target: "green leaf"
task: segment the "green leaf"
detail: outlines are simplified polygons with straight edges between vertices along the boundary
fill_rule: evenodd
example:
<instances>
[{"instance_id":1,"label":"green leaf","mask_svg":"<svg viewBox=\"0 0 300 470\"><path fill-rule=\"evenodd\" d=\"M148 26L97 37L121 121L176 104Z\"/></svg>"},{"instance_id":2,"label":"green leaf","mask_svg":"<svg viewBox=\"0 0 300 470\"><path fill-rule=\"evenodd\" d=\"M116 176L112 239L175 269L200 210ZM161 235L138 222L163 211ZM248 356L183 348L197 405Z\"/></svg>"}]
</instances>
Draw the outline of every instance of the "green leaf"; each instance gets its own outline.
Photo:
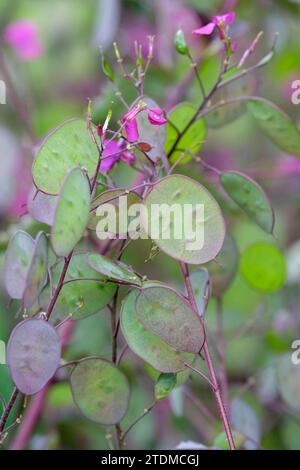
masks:
<instances>
[{"instance_id":1,"label":"green leaf","mask_svg":"<svg viewBox=\"0 0 300 470\"><path fill-rule=\"evenodd\" d=\"M175 386L176 384L176 374L172 373L163 373L161 374L160 374L155 385L155 400L162 400L166 398L171 392Z\"/></svg>"},{"instance_id":2,"label":"green leaf","mask_svg":"<svg viewBox=\"0 0 300 470\"><path fill-rule=\"evenodd\" d=\"M179 294L171 288L163 287L148 287L143 289L137 297L136 302L136 306L137 319L142 323L146 330L156 335L162 340L178 351L198 354L202 347L205 339L204 329L202 323L197 315L191 308L188 302Z\"/></svg>"},{"instance_id":3,"label":"green leaf","mask_svg":"<svg viewBox=\"0 0 300 470\"><path fill-rule=\"evenodd\" d=\"M71 374L70 381L74 402L85 417L97 423L104 425L111 425L119 423L125 415L127 411L130 398L130 390L127 378L114 364L100 358L86 358L77 364Z\"/></svg>"},{"instance_id":4,"label":"green leaf","mask_svg":"<svg viewBox=\"0 0 300 470\"><path fill-rule=\"evenodd\" d=\"M174 373L181 371L185 369L184 362L191 364L193 361L195 356L187 353L180 353L163 341L157 336L146 330L137 317L135 303L138 294L138 290L132 290L125 298L122 303L120 315L122 332L131 350L157 370L167 373L173 372Z\"/></svg>"},{"instance_id":5,"label":"green leaf","mask_svg":"<svg viewBox=\"0 0 300 470\"><path fill-rule=\"evenodd\" d=\"M300 156L300 133L290 118L290 117L274 104L262 98L255 98L247 103L248 108L262 130L279 149L292 155L296 156Z\"/></svg>"},{"instance_id":6,"label":"green leaf","mask_svg":"<svg viewBox=\"0 0 300 470\"><path fill-rule=\"evenodd\" d=\"M180 29L176 32L175 36L174 41L175 48L178 53L182 55L188 55L189 52L188 49L185 38L184 32Z\"/></svg>"},{"instance_id":7,"label":"green leaf","mask_svg":"<svg viewBox=\"0 0 300 470\"><path fill-rule=\"evenodd\" d=\"M7 291L11 298L16 299L22 299L26 284L28 272L31 260L34 243L32 237L25 232L20 230L15 233L10 240L6 253L4 263L4 283Z\"/></svg>"},{"instance_id":8,"label":"green leaf","mask_svg":"<svg viewBox=\"0 0 300 470\"><path fill-rule=\"evenodd\" d=\"M74 168L67 174L63 183L56 208L54 224L51 231L51 240L53 249L57 256L68 256L82 237L88 222L90 203L90 188L88 180L86 176L80 168Z\"/></svg>"},{"instance_id":9,"label":"green leaf","mask_svg":"<svg viewBox=\"0 0 300 470\"><path fill-rule=\"evenodd\" d=\"M139 286L143 285L140 278L132 271L120 263L121 262L112 261L108 258L99 254L93 253L88 256L88 264L97 272L111 279L124 282L129 284L133 284Z\"/></svg>"},{"instance_id":10,"label":"green leaf","mask_svg":"<svg viewBox=\"0 0 300 470\"><path fill-rule=\"evenodd\" d=\"M45 285L47 279L48 265L48 245L46 236L44 232L40 232L37 236L35 241L32 255L30 265L27 276L23 299L24 304L24 308L28 308L32 307L37 300L42 290Z\"/></svg>"},{"instance_id":11,"label":"green leaf","mask_svg":"<svg viewBox=\"0 0 300 470\"><path fill-rule=\"evenodd\" d=\"M64 123L47 136L39 150L34 161L32 172L34 182L38 189L46 193L55 195L59 193L63 181L67 172L76 165L86 169L87 173L90 178L94 175L97 165L98 159L98 152L87 130L85 121L80 119L74 119Z\"/></svg>"},{"instance_id":12,"label":"green leaf","mask_svg":"<svg viewBox=\"0 0 300 470\"><path fill-rule=\"evenodd\" d=\"M102 48L100 48L102 70L106 77L108 77L113 83L115 79L113 71L108 61L103 52Z\"/></svg>"},{"instance_id":13,"label":"green leaf","mask_svg":"<svg viewBox=\"0 0 300 470\"><path fill-rule=\"evenodd\" d=\"M59 365L61 352L60 339L56 330L47 322L41 319L29 319L18 324L14 329L10 337L7 348L7 360L11 376L18 390L26 395L31 395L40 391L53 376Z\"/></svg>"},{"instance_id":14,"label":"green leaf","mask_svg":"<svg viewBox=\"0 0 300 470\"><path fill-rule=\"evenodd\" d=\"M228 441L225 432L222 432L215 438L213 444L213 448L221 450L228 450L230 449ZM246 438L241 433L237 431L233 431L233 437L235 445L236 450L243 448Z\"/></svg>"},{"instance_id":15,"label":"green leaf","mask_svg":"<svg viewBox=\"0 0 300 470\"><path fill-rule=\"evenodd\" d=\"M107 203L115 208L114 215L109 213L105 214L105 218L109 227L114 227L114 218L116 218L116 229L115 234L122 235L126 235L127 231L119 224L120 214L124 219L128 228L130 221L137 216L131 217L128 214L128 209L133 205L141 202L141 197L137 193L123 189L111 189L103 192L93 200L91 205L92 209L88 223L88 229L96 230L97 225L102 218L102 215L97 215L97 208Z\"/></svg>"},{"instance_id":16,"label":"green leaf","mask_svg":"<svg viewBox=\"0 0 300 470\"><path fill-rule=\"evenodd\" d=\"M260 291L268 293L275 292L281 288L285 281L286 275L286 263L285 258L281 250L271 243L255 243L251 245L242 253L240 263L240 269L245 279L251 286Z\"/></svg>"},{"instance_id":17,"label":"green leaf","mask_svg":"<svg viewBox=\"0 0 300 470\"><path fill-rule=\"evenodd\" d=\"M51 316L51 320L54 324L63 320L71 313L73 319L77 320L85 318L93 314L101 311L112 299L116 291L117 285L109 282L99 282L91 280L75 280L64 285L58 298ZM75 279L79 279L86 278L107 280L91 268L87 262L89 254L85 253L81 254L73 255L67 271L65 282ZM51 291L49 284L43 291L38 302L45 311L50 303ZM53 287L56 288L64 263L65 262L61 261L51 268Z\"/></svg>"},{"instance_id":18,"label":"green leaf","mask_svg":"<svg viewBox=\"0 0 300 470\"><path fill-rule=\"evenodd\" d=\"M206 267L198 269L190 274L190 279L192 286L193 292L198 308L198 312L200 316L204 315L206 310L210 294L210 276L208 271ZM211 262L212 265L215 262Z\"/></svg>"},{"instance_id":19,"label":"green leaf","mask_svg":"<svg viewBox=\"0 0 300 470\"><path fill-rule=\"evenodd\" d=\"M259 225L262 229L268 233L273 233L274 225L274 213L267 195L261 187L253 180L245 174L235 171L229 171L221 174L220 179L222 186L227 193L236 203L239 207L245 211L247 215Z\"/></svg>"},{"instance_id":20,"label":"green leaf","mask_svg":"<svg viewBox=\"0 0 300 470\"><path fill-rule=\"evenodd\" d=\"M238 270L239 258L239 254L237 246L235 241L233 237L227 232L224 242L223 246L221 250L216 259L212 261L206 266L209 272L211 281L212 295L215 297L221 297L231 284Z\"/></svg>"},{"instance_id":21,"label":"green leaf","mask_svg":"<svg viewBox=\"0 0 300 470\"><path fill-rule=\"evenodd\" d=\"M196 109L192 104L186 103L182 103L172 109L168 116L167 133L165 150L168 155L170 152L178 137L179 133L183 131L188 123L195 114ZM187 150L193 154L198 154L205 140L207 131L205 121L201 118L196 120L185 134L181 137L176 146L176 147L170 156L170 162L173 163ZM190 161L191 157L188 153L180 162L180 164L184 164Z\"/></svg>"},{"instance_id":22,"label":"green leaf","mask_svg":"<svg viewBox=\"0 0 300 470\"><path fill-rule=\"evenodd\" d=\"M144 229L150 237L155 236L153 240L159 249L171 257L187 263L196 264L205 263L215 258L222 247L225 235L225 223L218 204L205 187L194 180L180 175L172 175L159 180L148 193L144 201L149 217L148 224L143 219L146 214L142 214ZM152 211L156 208L160 208L160 212L154 215ZM188 223L193 233L188 234ZM163 210L170 211L170 217ZM203 208L204 214L200 213Z\"/></svg>"}]
</instances>

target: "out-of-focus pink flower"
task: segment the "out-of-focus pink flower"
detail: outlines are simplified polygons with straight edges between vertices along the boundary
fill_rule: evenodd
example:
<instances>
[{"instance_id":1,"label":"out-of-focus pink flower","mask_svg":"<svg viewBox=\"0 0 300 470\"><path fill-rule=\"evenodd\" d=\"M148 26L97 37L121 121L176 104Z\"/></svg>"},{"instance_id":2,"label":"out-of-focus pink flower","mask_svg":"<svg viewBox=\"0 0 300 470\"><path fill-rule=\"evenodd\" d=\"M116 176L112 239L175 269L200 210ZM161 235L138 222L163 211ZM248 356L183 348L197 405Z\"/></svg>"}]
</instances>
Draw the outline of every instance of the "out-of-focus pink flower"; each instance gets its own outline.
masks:
<instances>
[{"instance_id":1,"label":"out-of-focus pink flower","mask_svg":"<svg viewBox=\"0 0 300 470\"><path fill-rule=\"evenodd\" d=\"M164 113L162 109L158 108L149 108L148 111L148 118L149 122L153 125L165 125L167 122L166 118L164 117Z\"/></svg>"},{"instance_id":2,"label":"out-of-focus pink flower","mask_svg":"<svg viewBox=\"0 0 300 470\"><path fill-rule=\"evenodd\" d=\"M124 128L127 139L130 143L135 142L138 140L139 136L138 127L136 118L126 122Z\"/></svg>"},{"instance_id":3,"label":"out-of-focus pink flower","mask_svg":"<svg viewBox=\"0 0 300 470\"><path fill-rule=\"evenodd\" d=\"M7 43L15 50L16 54L24 60L34 60L38 58L42 55L43 51L43 47L39 37L37 25L27 20L22 20L7 25L4 31L4 35L3 36L6 43Z\"/></svg>"},{"instance_id":4,"label":"out-of-focus pink flower","mask_svg":"<svg viewBox=\"0 0 300 470\"><path fill-rule=\"evenodd\" d=\"M120 159L124 162L129 165L133 165L136 161L136 156L132 153L126 150L122 152Z\"/></svg>"},{"instance_id":5,"label":"out-of-focus pink flower","mask_svg":"<svg viewBox=\"0 0 300 470\"><path fill-rule=\"evenodd\" d=\"M215 29L217 27L219 32L220 38L223 40L225 37L225 29L234 22L235 18L235 12L230 12L228 13L223 15L215 16L213 18L212 22L211 22L204 26L200 28L193 31L193 34L202 35L210 35Z\"/></svg>"},{"instance_id":6,"label":"out-of-focus pink flower","mask_svg":"<svg viewBox=\"0 0 300 470\"><path fill-rule=\"evenodd\" d=\"M164 116L164 113L162 109L156 107L154 108L148 108L146 104L142 102L140 102L121 118L121 122L124 124L124 128L127 140L130 142L135 142L138 140L139 136L137 121L136 116L142 111L146 110L148 114L148 118L149 122L153 125L166 125L167 121Z\"/></svg>"},{"instance_id":7,"label":"out-of-focus pink flower","mask_svg":"<svg viewBox=\"0 0 300 470\"><path fill-rule=\"evenodd\" d=\"M126 144L124 140L117 141L113 140L114 141L104 141L105 148L104 149L100 166L100 170L102 173L106 173L111 170L116 163L120 160L124 161L126 164L130 165L134 164L136 159L135 155L130 152L126 149Z\"/></svg>"},{"instance_id":8,"label":"out-of-focus pink flower","mask_svg":"<svg viewBox=\"0 0 300 470\"><path fill-rule=\"evenodd\" d=\"M122 124L124 124L124 128L127 139L130 143L137 141L139 137L137 122L136 118L139 113L144 109L146 108L146 104L140 102L136 105L125 114L121 119Z\"/></svg>"},{"instance_id":9,"label":"out-of-focus pink flower","mask_svg":"<svg viewBox=\"0 0 300 470\"><path fill-rule=\"evenodd\" d=\"M120 146L119 142L112 140L108 144L106 140L104 143L105 147L103 151L102 158L100 166L100 171L106 173L112 169L116 162L118 162L120 158L121 152L122 154L122 149Z\"/></svg>"}]
</instances>

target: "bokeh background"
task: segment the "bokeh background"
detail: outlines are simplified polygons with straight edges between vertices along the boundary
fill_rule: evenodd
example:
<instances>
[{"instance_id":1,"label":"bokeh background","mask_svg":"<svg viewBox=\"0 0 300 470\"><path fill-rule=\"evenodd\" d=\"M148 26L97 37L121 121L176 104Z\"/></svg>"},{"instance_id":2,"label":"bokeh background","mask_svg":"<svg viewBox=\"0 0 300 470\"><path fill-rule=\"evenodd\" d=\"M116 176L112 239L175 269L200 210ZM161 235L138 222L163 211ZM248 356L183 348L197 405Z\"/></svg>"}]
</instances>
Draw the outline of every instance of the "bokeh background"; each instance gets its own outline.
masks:
<instances>
[{"instance_id":1,"label":"bokeh background","mask_svg":"<svg viewBox=\"0 0 300 470\"><path fill-rule=\"evenodd\" d=\"M262 30L264 34L251 60L253 64L271 48L275 32L279 33L275 57L269 64L250 77L226 89L224 97L250 91L274 101L291 115L300 126L300 107L291 103L292 82L300 77L300 2L295 0L107 0L3 0L0 4L0 29L1 53L0 78L7 82L7 104L0 107L0 267L2 263L9 237L19 227L34 235L42 228L26 212L27 197L32 185L30 175L34 146L46 133L65 120L75 116L84 116L88 98L93 99L94 122L102 122L111 106L116 120L125 112L112 87L101 71L99 48L100 43L113 64L112 42L117 41L126 60L133 60L135 39L147 50L147 35L155 35L155 58L146 80L146 93L167 110L182 100L200 102L199 90L186 58L178 55L173 46L174 33L180 26L184 31L194 54L201 62L201 74L207 87L212 84L216 76L219 62L217 40L193 38L190 31L210 20L212 15L231 10L237 11L237 20L231 30L238 46L236 53L239 58L258 32ZM217 168L241 170L259 181L269 194L276 214L275 242L287 254L288 274L284 287L277 293L270 295L260 294L249 287L239 273L224 297L224 314L226 345L226 362L230 383L230 396L238 402L238 416L248 416L249 432L263 449L300 449L300 366L291 366L291 342L300 337L300 243L299 236L300 204L300 159L283 154L264 137L248 114L238 112L238 118L231 122L228 116L224 115L224 126L210 130L201 155ZM156 449L173 448L182 441L191 440L212 446L214 436L221 431L213 398L207 386L195 376L188 380L190 393L183 387L178 388L133 430L128 439L128 448ZM63 374L52 387L45 401L44 411L28 444L29 449L107 449L106 430L82 418L73 403L67 382ZM104 311L77 323L72 340L65 354L66 359L95 355L110 356L109 318ZM131 383L132 395L127 424L152 402L154 384L152 374L137 357L128 352L122 365ZM35 61L24 61L4 42L2 33L8 24L21 19L33 21L37 25L43 48L43 54ZM124 259L151 278L166 281L178 288L182 287L181 277L176 263L161 254L150 263L144 263L149 254L150 244L138 242L128 250ZM274 241L274 237L267 235L235 207L227 202L225 217L241 252L253 241ZM6 341L15 322L18 305L10 302L0 284L0 339ZM182 168L183 172L204 183L223 204L220 194L216 192L214 175L191 163ZM121 162L114 171L114 179L123 185L132 183L134 171ZM0 392L6 399L13 388L5 365L0 365ZM118 84L127 100L135 99L135 90L119 75ZM213 337L215 327L215 301L211 299L206 318ZM285 364L284 379L278 380L278 361ZM207 416L197 399L205 402L213 416ZM13 81L17 97L7 81L7 72ZM20 117L21 112L26 113L27 129Z\"/></svg>"}]
</instances>

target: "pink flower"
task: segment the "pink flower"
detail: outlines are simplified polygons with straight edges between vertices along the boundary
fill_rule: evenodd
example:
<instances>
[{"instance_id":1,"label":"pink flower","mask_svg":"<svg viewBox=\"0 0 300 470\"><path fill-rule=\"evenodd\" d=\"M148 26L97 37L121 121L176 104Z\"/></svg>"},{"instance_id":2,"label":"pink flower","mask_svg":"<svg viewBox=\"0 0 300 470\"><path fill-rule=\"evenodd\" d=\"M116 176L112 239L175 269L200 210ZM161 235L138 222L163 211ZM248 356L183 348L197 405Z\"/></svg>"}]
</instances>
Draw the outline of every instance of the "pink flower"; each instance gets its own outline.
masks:
<instances>
[{"instance_id":1,"label":"pink flower","mask_svg":"<svg viewBox=\"0 0 300 470\"><path fill-rule=\"evenodd\" d=\"M149 108L148 111L148 118L149 122L153 125L165 125L167 122L167 120L165 119L163 110L159 108Z\"/></svg>"},{"instance_id":2,"label":"pink flower","mask_svg":"<svg viewBox=\"0 0 300 470\"><path fill-rule=\"evenodd\" d=\"M136 118L139 113L146 107L146 104L139 102L139 103L126 113L121 119L122 124L124 124L124 128L127 139L130 142L135 142L138 140L139 136L137 122Z\"/></svg>"},{"instance_id":3,"label":"pink flower","mask_svg":"<svg viewBox=\"0 0 300 470\"><path fill-rule=\"evenodd\" d=\"M154 107L155 108L148 108L146 104L142 102L135 106L121 118L121 122L124 124L124 128L127 140L130 142L135 142L138 140L139 136L137 121L137 115L142 111L146 110L148 113L148 118L149 122L153 125L166 125L167 121L164 116L164 113L162 109Z\"/></svg>"},{"instance_id":4,"label":"pink flower","mask_svg":"<svg viewBox=\"0 0 300 470\"><path fill-rule=\"evenodd\" d=\"M126 144L124 140L118 142L114 140L112 141L104 141L104 145L106 145L103 152L100 166L100 170L102 173L106 173L111 170L116 163L120 160L124 161L126 164L130 165L134 164L136 159L135 155L130 152L126 150Z\"/></svg>"},{"instance_id":5,"label":"pink flower","mask_svg":"<svg viewBox=\"0 0 300 470\"><path fill-rule=\"evenodd\" d=\"M193 31L193 34L202 35L210 35L215 29L217 26L221 40L225 39L225 29L234 22L235 18L235 12L229 12L229 13L222 15L218 16L214 16L212 22L211 22L204 26L200 28Z\"/></svg>"},{"instance_id":6,"label":"pink flower","mask_svg":"<svg viewBox=\"0 0 300 470\"><path fill-rule=\"evenodd\" d=\"M42 55L43 51L43 47L40 40L37 27L34 23L29 21L23 20L8 24L4 31L4 40L15 50L16 54L24 60L28 60L28 61L36 59Z\"/></svg>"}]
</instances>

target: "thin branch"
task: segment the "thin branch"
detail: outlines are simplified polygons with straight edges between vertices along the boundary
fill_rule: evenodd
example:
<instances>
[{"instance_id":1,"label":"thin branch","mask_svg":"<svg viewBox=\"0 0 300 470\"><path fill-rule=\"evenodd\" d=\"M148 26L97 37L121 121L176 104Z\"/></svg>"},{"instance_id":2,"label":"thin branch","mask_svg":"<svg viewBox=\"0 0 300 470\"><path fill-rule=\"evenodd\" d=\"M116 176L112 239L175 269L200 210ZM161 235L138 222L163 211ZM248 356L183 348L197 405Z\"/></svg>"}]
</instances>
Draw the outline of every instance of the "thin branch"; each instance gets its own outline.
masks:
<instances>
[{"instance_id":1,"label":"thin branch","mask_svg":"<svg viewBox=\"0 0 300 470\"><path fill-rule=\"evenodd\" d=\"M210 378L214 388L214 393L219 409L220 415L229 445L230 449L233 450L235 449L234 441L229 421L226 410L220 390L216 374L206 339L203 346L203 349L208 368L210 374ZM194 295L187 265L181 261L180 265L188 295L190 303L195 312L198 314L198 309L196 301Z\"/></svg>"},{"instance_id":2,"label":"thin branch","mask_svg":"<svg viewBox=\"0 0 300 470\"><path fill-rule=\"evenodd\" d=\"M137 418L133 421L133 422L126 430L122 435L122 441L124 444L125 439L128 434L136 424L140 421L148 414L149 414L158 402L153 402L148 408L144 409L143 413Z\"/></svg>"}]
</instances>

